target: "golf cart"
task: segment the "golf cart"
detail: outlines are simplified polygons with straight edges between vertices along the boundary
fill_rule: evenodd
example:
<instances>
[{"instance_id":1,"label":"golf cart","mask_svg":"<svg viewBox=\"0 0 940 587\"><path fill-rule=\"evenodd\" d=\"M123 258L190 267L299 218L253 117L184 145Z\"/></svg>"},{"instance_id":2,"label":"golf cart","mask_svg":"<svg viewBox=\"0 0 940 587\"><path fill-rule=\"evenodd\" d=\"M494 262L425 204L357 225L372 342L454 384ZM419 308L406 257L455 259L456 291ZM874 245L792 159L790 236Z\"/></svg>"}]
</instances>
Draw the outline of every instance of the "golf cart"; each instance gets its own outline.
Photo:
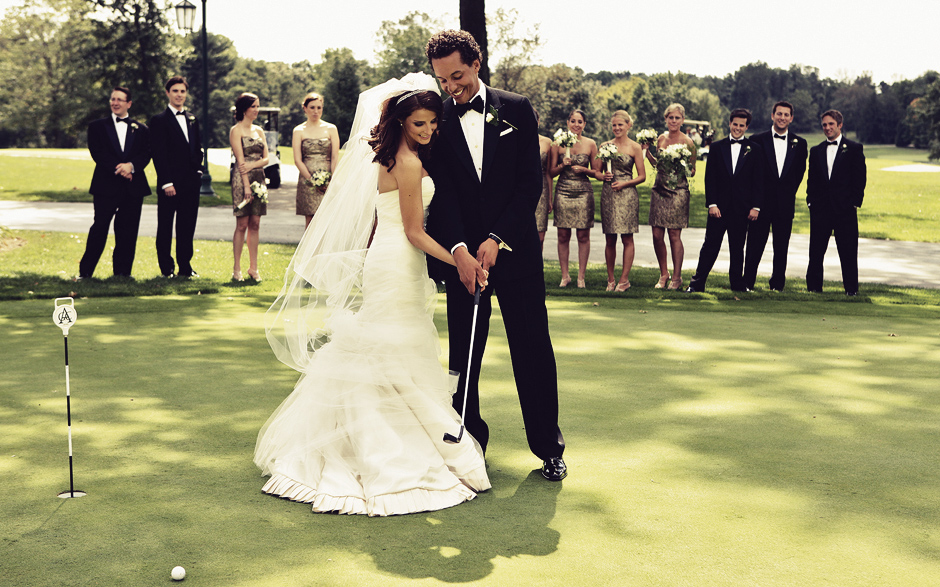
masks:
<instances>
[{"instance_id":1,"label":"golf cart","mask_svg":"<svg viewBox=\"0 0 940 587\"><path fill-rule=\"evenodd\" d=\"M683 124L687 127L686 133L696 145L697 151L697 159L703 160L707 160L708 152L715 132L710 128L711 124L707 121L691 120L686 119Z\"/></svg>"},{"instance_id":2,"label":"golf cart","mask_svg":"<svg viewBox=\"0 0 940 587\"><path fill-rule=\"evenodd\" d=\"M264 170L268 189L278 189L281 183L279 141L278 120L280 108L274 107L261 107L255 124L263 129L266 138L269 154L269 161ZM234 173L235 161L233 154L230 167L230 174ZM233 114L234 121L234 106L229 109Z\"/></svg>"}]
</instances>

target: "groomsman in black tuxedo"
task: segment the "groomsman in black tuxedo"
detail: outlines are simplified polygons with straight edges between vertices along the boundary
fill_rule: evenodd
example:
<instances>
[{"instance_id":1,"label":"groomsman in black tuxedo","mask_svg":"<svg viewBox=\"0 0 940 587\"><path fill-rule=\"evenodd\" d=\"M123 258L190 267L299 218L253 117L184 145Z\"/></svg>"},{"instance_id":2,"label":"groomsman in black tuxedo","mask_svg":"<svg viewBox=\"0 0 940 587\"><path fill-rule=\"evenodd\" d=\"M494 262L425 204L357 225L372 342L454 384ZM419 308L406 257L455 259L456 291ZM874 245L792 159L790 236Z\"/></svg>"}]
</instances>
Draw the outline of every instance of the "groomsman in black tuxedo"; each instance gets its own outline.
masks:
<instances>
[{"instance_id":1,"label":"groomsman in black tuxedo","mask_svg":"<svg viewBox=\"0 0 940 587\"><path fill-rule=\"evenodd\" d=\"M773 232L773 269L769 284L770 289L781 292L785 286L788 249L795 209L795 195L805 175L808 148L806 140L787 129L793 120L793 107L789 102L779 101L772 108L772 129L751 136L750 140L761 148L766 159L764 199L759 218L748 225L744 277L744 285L750 289L754 288L759 264L764 251L771 227Z\"/></svg>"},{"instance_id":2,"label":"groomsman in black tuxedo","mask_svg":"<svg viewBox=\"0 0 940 587\"><path fill-rule=\"evenodd\" d=\"M533 216L542 187L536 116L527 98L485 86L478 77L482 57L478 44L468 32L449 30L434 35L426 46L427 57L443 90L448 95L433 156L432 174L437 188L429 210L427 232L453 253L458 266L442 273L447 287L450 368L461 373L458 391L453 399L455 410L461 411L466 377L470 377L465 426L486 451L490 430L480 414L479 379L491 312L493 292L497 295L507 335L515 379L530 450L543 461L542 476L556 482L568 475L562 455L566 445L558 425L558 398L556 365L548 327L541 248ZM474 301L473 293L476 282L488 282L481 297L470 374L467 369Z\"/></svg>"},{"instance_id":3,"label":"groomsman in black tuxedo","mask_svg":"<svg viewBox=\"0 0 940 587\"><path fill-rule=\"evenodd\" d=\"M182 76L173 76L166 82L165 89L169 104L167 109L151 118L150 125L153 147L153 161L157 171L158 217L156 247L161 274L171 279L178 264L180 277L198 277L191 264L193 253L193 241L199 206L199 195L202 159L201 140L198 121L192 113L184 108L187 97L188 83ZM171 253L174 219L176 231L176 264Z\"/></svg>"},{"instance_id":4,"label":"groomsman in black tuxedo","mask_svg":"<svg viewBox=\"0 0 940 587\"><path fill-rule=\"evenodd\" d=\"M743 280L744 250L748 224L758 219L763 201L764 179L764 160L760 147L743 136L751 122L751 112L740 107L730 113L730 136L714 143L710 149L706 165L705 182L706 201L708 208L705 238L700 253L696 271L687 292L704 292L708 276L719 254L724 234L728 234L730 261L729 277L731 289L735 291L749 291Z\"/></svg>"},{"instance_id":5,"label":"groomsman in black tuxedo","mask_svg":"<svg viewBox=\"0 0 940 587\"><path fill-rule=\"evenodd\" d=\"M858 294L858 226L857 211L862 205L867 178L867 168L862 144L848 140L842 134L843 116L838 110L827 110L821 117L821 125L827 140L810 149L807 185L807 202L810 212L810 232L809 263L806 276L807 289L811 292L821 292L823 285L823 263L830 237L834 234L842 270L843 284L846 295L853 296Z\"/></svg>"},{"instance_id":6,"label":"groomsman in black tuxedo","mask_svg":"<svg viewBox=\"0 0 940 587\"><path fill-rule=\"evenodd\" d=\"M109 116L92 122L88 129L88 148L96 164L90 188L94 203L94 220L89 232L84 253L79 266L79 278L90 278L104 250L111 222L114 218L115 245L112 259L114 276L131 277L143 200L151 191L144 171L151 158L150 138L147 126L129 118L128 111L132 104L131 91L124 87L116 87L111 91Z\"/></svg>"}]
</instances>

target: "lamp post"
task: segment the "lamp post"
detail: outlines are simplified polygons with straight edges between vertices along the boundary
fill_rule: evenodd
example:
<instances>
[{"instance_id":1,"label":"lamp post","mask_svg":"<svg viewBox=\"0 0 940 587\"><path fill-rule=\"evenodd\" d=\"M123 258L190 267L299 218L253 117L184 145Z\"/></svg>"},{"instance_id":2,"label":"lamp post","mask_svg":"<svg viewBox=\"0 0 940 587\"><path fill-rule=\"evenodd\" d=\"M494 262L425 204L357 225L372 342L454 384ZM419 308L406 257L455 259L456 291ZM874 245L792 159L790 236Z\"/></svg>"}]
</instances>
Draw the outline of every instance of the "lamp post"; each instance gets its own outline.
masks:
<instances>
[{"instance_id":1,"label":"lamp post","mask_svg":"<svg viewBox=\"0 0 940 587\"><path fill-rule=\"evenodd\" d=\"M202 135L203 143L203 174L201 180L200 195L204 196L217 197L212 188L212 180L210 175L208 158L209 138L211 134L211 125L208 107L209 96L208 73L208 53L206 15L206 0L202 0L202 42L203 82L202 86L203 104L203 111L202 115L203 127ZM175 8L178 26L188 32L192 32L194 28L196 6L187 0L182 0Z\"/></svg>"}]
</instances>

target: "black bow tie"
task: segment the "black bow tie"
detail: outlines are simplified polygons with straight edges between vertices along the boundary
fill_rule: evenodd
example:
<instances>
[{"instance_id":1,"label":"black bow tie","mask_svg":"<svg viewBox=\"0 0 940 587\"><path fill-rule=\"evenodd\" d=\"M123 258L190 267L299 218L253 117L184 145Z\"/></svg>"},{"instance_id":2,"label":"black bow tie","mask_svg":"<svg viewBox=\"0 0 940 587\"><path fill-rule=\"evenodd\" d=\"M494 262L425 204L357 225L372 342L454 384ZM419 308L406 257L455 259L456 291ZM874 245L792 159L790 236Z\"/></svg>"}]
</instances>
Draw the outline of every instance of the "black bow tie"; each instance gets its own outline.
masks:
<instances>
[{"instance_id":1,"label":"black bow tie","mask_svg":"<svg viewBox=\"0 0 940 587\"><path fill-rule=\"evenodd\" d=\"M462 117L467 111L472 109L482 114L484 111L484 103L481 96L475 96L472 100L465 104L455 103L455 109L459 117Z\"/></svg>"},{"instance_id":2,"label":"black bow tie","mask_svg":"<svg viewBox=\"0 0 940 587\"><path fill-rule=\"evenodd\" d=\"M775 139L779 139L784 140L786 139L786 135L782 135L775 133L773 135L774 140Z\"/></svg>"},{"instance_id":3,"label":"black bow tie","mask_svg":"<svg viewBox=\"0 0 940 587\"><path fill-rule=\"evenodd\" d=\"M185 116L185 110L181 111L178 111L176 112L176 116Z\"/></svg>"},{"instance_id":4,"label":"black bow tie","mask_svg":"<svg viewBox=\"0 0 940 587\"><path fill-rule=\"evenodd\" d=\"M124 117L126 118L117 118L115 119L116 123L127 123L128 121L128 117Z\"/></svg>"},{"instance_id":5,"label":"black bow tie","mask_svg":"<svg viewBox=\"0 0 940 587\"><path fill-rule=\"evenodd\" d=\"M734 138L730 139L731 144L739 144L744 142L744 139L732 139Z\"/></svg>"},{"instance_id":6,"label":"black bow tie","mask_svg":"<svg viewBox=\"0 0 940 587\"><path fill-rule=\"evenodd\" d=\"M837 146L839 143L838 139L833 141L827 141L827 144L831 146Z\"/></svg>"}]
</instances>

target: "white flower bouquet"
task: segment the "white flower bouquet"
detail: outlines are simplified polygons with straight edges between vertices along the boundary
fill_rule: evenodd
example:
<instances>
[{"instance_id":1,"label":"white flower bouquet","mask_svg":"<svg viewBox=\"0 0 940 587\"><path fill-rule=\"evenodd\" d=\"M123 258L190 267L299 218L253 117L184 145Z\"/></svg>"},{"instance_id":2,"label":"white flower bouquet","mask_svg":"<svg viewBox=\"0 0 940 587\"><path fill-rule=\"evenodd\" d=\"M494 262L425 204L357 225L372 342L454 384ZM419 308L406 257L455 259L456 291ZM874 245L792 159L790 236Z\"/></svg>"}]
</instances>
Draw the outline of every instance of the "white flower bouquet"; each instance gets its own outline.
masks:
<instances>
[{"instance_id":1,"label":"white flower bouquet","mask_svg":"<svg viewBox=\"0 0 940 587\"><path fill-rule=\"evenodd\" d=\"M558 146L566 148L565 157L570 157L570 147L574 146L578 141L577 135L565 129L558 129L553 137L553 143Z\"/></svg>"},{"instance_id":2,"label":"white flower bouquet","mask_svg":"<svg viewBox=\"0 0 940 587\"><path fill-rule=\"evenodd\" d=\"M664 175L664 182L666 187L671 190L675 190L681 178L687 178L689 171L689 163L692 157L692 153L686 145L682 144L674 144L661 149L658 154L657 163L657 172Z\"/></svg>"},{"instance_id":3,"label":"white flower bouquet","mask_svg":"<svg viewBox=\"0 0 940 587\"><path fill-rule=\"evenodd\" d=\"M259 200L264 204L268 203L268 191L266 185L254 180L249 186L253 197ZM242 209L249 203L247 198L238 204L237 209Z\"/></svg>"},{"instance_id":4,"label":"white flower bouquet","mask_svg":"<svg viewBox=\"0 0 940 587\"><path fill-rule=\"evenodd\" d=\"M311 186L317 188L325 188L331 179L331 172L322 170L312 173L311 178L304 180Z\"/></svg>"},{"instance_id":5,"label":"white flower bouquet","mask_svg":"<svg viewBox=\"0 0 940 587\"><path fill-rule=\"evenodd\" d=\"M610 142L602 144L598 151L598 158L606 163L606 169L607 173L612 173L612 161L620 158L620 154L616 146L613 142Z\"/></svg>"},{"instance_id":6,"label":"white flower bouquet","mask_svg":"<svg viewBox=\"0 0 940 587\"><path fill-rule=\"evenodd\" d=\"M646 145L651 145L655 143L660 133L652 129L645 129L637 132L636 137L637 142Z\"/></svg>"}]
</instances>

